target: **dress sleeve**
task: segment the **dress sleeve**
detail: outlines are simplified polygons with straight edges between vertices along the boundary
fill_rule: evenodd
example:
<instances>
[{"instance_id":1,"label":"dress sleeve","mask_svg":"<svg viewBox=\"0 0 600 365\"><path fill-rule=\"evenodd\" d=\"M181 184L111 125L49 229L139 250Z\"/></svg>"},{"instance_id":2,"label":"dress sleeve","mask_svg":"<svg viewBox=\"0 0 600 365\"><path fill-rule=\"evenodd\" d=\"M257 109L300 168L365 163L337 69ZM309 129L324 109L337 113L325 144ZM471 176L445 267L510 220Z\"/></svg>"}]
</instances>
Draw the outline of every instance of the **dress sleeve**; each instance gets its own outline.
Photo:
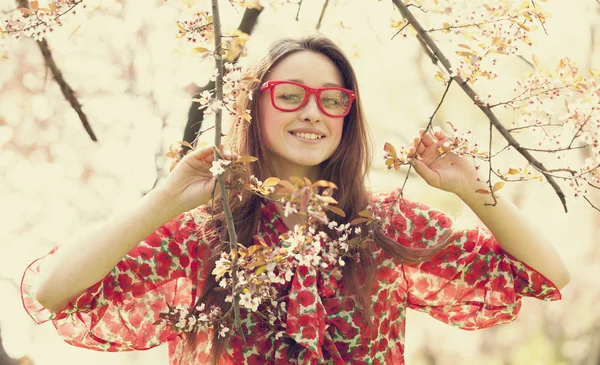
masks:
<instances>
[{"instance_id":1,"label":"dress sleeve","mask_svg":"<svg viewBox=\"0 0 600 365\"><path fill-rule=\"evenodd\" d=\"M407 291L407 303L409 308L424 312L439 320L460 328L470 330L485 328L512 321L516 318L520 310L522 297L527 296L550 301L562 299L560 291L552 282L537 271L503 250L488 229L480 226L472 229L457 230L452 228L453 221L443 213L424 204L400 198L395 201L401 189L395 189L391 193L381 194L373 200L387 235L401 244L410 247L431 247L449 240L448 245L431 259L422 263L399 265Z\"/></svg>"},{"instance_id":2,"label":"dress sleeve","mask_svg":"<svg viewBox=\"0 0 600 365\"><path fill-rule=\"evenodd\" d=\"M107 276L74 299L60 312L54 313L45 308L35 300L34 285L39 274L52 256L61 248L57 246L44 256L31 263L25 270L21 283L21 295L24 308L37 324L52 321L60 336L69 344L89 349L103 351L124 351L149 349L179 336L182 332L174 330L173 325L159 319L159 313L170 307L189 307L193 304L206 276L206 269L201 260L209 255L208 230L207 220L197 209L181 214L163 225L137 245L125 256Z\"/></svg>"}]
</instances>

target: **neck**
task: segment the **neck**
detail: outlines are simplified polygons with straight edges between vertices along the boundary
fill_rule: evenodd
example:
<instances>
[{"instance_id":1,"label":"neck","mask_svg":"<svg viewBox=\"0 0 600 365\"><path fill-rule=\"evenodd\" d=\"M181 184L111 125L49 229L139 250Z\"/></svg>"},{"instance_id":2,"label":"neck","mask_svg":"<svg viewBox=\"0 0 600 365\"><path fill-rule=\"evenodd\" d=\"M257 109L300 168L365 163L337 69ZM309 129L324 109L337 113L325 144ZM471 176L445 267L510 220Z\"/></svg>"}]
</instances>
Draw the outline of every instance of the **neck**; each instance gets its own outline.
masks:
<instances>
[{"instance_id":1,"label":"neck","mask_svg":"<svg viewBox=\"0 0 600 365\"><path fill-rule=\"evenodd\" d=\"M282 161L278 159L272 160L272 165L274 170L271 175L280 179L289 181L291 177L295 176L301 178L306 177L312 182L319 180L321 176L321 165L307 166L292 164L286 161ZM263 180L269 177L271 176L263 176Z\"/></svg>"}]
</instances>

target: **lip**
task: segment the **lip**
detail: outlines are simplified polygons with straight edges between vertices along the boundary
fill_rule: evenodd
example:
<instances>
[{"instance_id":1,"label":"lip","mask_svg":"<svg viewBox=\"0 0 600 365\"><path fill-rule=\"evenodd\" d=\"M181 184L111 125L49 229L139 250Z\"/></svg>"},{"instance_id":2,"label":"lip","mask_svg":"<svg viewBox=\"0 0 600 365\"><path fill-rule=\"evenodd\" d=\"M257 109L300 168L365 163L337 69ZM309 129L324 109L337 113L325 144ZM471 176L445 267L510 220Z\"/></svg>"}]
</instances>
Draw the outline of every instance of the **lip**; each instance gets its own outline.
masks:
<instances>
[{"instance_id":1,"label":"lip","mask_svg":"<svg viewBox=\"0 0 600 365\"><path fill-rule=\"evenodd\" d=\"M319 143L327 137L324 136L318 139L313 140L311 139L306 139L295 135L291 132L287 133L293 138L302 142L306 143L315 144Z\"/></svg>"}]
</instances>

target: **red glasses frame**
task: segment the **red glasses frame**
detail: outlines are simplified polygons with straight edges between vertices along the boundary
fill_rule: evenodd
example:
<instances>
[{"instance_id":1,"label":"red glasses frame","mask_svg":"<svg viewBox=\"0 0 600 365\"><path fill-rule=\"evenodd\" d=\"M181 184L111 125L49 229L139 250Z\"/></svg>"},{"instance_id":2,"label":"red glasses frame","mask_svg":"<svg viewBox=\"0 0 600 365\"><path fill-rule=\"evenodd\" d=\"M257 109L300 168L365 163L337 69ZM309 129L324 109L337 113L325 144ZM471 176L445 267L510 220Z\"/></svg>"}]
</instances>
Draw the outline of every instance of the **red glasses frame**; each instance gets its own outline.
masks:
<instances>
[{"instance_id":1,"label":"red glasses frame","mask_svg":"<svg viewBox=\"0 0 600 365\"><path fill-rule=\"evenodd\" d=\"M299 86L306 90L306 94L304 100L299 105L299 106L293 109L284 109L276 106L273 91L270 92L270 98L273 107L281 111L290 112L296 111L303 107L308 101L312 93L315 94L318 106L321 112L328 116L333 118L344 117L349 114L352 104L355 99L355 93L351 90L343 88L334 87L314 88L309 87L303 84L291 81L284 81L270 80L262 84L260 91L262 92L268 89L272 89L279 84L291 84ZM326 111L324 107L322 106L320 96L322 92L329 90L339 90L347 92L350 96L348 107L345 113L341 115L333 115Z\"/></svg>"}]
</instances>

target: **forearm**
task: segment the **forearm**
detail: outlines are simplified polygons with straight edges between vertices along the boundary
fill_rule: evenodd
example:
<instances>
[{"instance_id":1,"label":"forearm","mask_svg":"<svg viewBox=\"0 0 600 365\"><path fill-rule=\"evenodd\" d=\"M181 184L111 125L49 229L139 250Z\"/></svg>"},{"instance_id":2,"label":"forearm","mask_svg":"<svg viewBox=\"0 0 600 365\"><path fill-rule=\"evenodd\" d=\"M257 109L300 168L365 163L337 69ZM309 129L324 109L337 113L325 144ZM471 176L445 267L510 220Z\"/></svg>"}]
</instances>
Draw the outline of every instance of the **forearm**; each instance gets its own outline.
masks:
<instances>
[{"instance_id":1,"label":"forearm","mask_svg":"<svg viewBox=\"0 0 600 365\"><path fill-rule=\"evenodd\" d=\"M131 249L165 223L174 218L180 213L168 197L159 190L155 189L128 210L116 213L106 221L81 234L55 253L40 274L35 291L37 301L48 309L54 312L62 310L68 302L76 297L88 288L103 279Z\"/></svg>"},{"instance_id":2,"label":"forearm","mask_svg":"<svg viewBox=\"0 0 600 365\"><path fill-rule=\"evenodd\" d=\"M533 268L549 279L561 290L570 280L570 275L568 270L548 238L528 220L526 216L511 202L497 193L497 204L493 206L486 206L485 203L493 204L493 198L487 194L475 193L475 189L489 189L486 184L480 183L468 192L457 194L474 212L495 237L502 249Z\"/></svg>"}]
</instances>

